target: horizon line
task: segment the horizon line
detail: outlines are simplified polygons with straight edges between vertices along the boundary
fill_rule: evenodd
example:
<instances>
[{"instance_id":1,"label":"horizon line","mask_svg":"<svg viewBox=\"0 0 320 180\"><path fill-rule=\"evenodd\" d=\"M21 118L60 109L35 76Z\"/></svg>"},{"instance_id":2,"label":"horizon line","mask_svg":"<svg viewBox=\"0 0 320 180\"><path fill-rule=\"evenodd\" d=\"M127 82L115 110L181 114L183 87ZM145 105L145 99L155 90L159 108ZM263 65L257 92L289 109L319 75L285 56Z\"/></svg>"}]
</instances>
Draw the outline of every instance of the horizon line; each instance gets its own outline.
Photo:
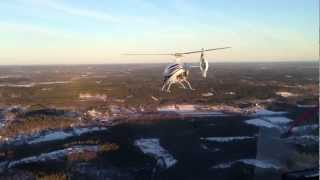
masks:
<instances>
[{"instance_id":1,"label":"horizon line","mask_svg":"<svg viewBox=\"0 0 320 180\"><path fill-rule=\"evenodd\" d=\"M136 64L139 65L146 64L144 65L161 64L169 64L174 62L158 62L154 63L146 62L126 62L124 63L82 63L76 64L78 63L70 64L58 64L60 63L54 64L55 63L43 64L40 63L36 64L0 64L0 66L76 66L95 65L132 65ZM231 61L227 61L221 62L223 61L209 62L210 63L218 63L216 64L225 63L309 63L313 62L316 63L316 62L320 63L320 59L314 60L270 60L272 61L266 60L259 61L241 60ZM186 64L194 64L199 62L186 62Z\"/></svg>"}]
</instances>

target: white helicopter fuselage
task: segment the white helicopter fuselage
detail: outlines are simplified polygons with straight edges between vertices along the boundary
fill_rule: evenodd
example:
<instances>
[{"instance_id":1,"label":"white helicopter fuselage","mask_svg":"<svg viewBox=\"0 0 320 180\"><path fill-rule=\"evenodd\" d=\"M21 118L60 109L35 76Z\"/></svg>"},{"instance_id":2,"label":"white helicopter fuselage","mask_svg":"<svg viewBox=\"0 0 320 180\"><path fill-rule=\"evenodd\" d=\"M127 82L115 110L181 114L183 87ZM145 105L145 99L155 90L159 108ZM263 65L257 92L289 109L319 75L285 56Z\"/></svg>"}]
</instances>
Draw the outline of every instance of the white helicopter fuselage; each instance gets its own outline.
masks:
<instances>
[{"instance_id":1,"label":"white helicopter fuselage","mask_svg":"<svg viewBox=\"0 0 320 180\"><path fill-rule=\"evenodd\" d=\"M187 79L187 78L189 74L189 70L185 68L183 64L179 63L172 63L174 64L169 64L165 69L163 73L164 80L162 88L162 91L165 91L170 92L171 85L174 84L180 84L181 87L185 89L186 89L186 86L183 84L186 83L189 88L189 89L193 89Z\"/></svg>"}]
</instances>

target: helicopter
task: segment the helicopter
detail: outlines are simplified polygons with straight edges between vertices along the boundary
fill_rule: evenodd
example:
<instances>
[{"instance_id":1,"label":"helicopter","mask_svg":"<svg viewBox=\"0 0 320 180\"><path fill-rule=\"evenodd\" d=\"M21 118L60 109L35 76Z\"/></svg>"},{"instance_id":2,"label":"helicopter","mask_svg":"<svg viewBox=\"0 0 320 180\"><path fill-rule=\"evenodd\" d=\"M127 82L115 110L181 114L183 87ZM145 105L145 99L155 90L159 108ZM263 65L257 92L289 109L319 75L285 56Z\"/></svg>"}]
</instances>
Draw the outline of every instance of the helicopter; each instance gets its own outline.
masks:
<instances>
[{"instance_id":1,"label":"helicopter","mask_svg":"<svg viewBox=\"0 0 320 180\"><path fill-rule=\"evenodd\" d=\"M153 55L170 56L174 56L175 60L175 62L170 64L165 67L163 74L163 80L164 78L163 84L161 90L165 92L171 92L170 89L173 84L179 84L183 89L187 89L194 90L191 85L191 84L187 79L190 73L190 67L200 67L200 70L203 78L207 78L207 72L209 68L209 64L207 60L204 57L204 52L210 51L221 50L230 48L232 47L221 47L219 48L207 49L203 49L196 51L183 52L173 53L148 54L123 54L126 55L139 55L137 56L143 55L141 56L148 55ZM186 56L184 55L194 54L196 53L201 53L200 56L199 66L189 66L181 62L182 57Z\"/></svg>"}]
</instances>

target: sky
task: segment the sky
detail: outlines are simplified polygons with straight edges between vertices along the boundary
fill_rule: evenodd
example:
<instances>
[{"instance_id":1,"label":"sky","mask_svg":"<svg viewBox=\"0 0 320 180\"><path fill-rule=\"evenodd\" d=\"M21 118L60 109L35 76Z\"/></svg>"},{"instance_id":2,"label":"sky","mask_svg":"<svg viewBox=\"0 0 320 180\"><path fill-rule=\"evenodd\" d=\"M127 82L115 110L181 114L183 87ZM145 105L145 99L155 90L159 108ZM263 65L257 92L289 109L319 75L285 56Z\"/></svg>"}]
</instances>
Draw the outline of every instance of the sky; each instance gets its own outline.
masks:
<instances>
[{"instance_id":1,"label":"sky","mask_svg":"<svg viewBox=\"0 0 320 180\"><path fill-rule=\"evenodd\" d=\"M204 56L211 62L244 61L304 61L317 60L319 56L319 0L200 0L125 0L119 1L111 0L0 0L0 65L57 64L93 64L116 63L149 63L170 62L174 58L165 56L126 56L122 53L166 53L198 50L202 48L212 48L228 46L233 48L208 53ZM191 55L184 58L186 62L198 61L200 55Z\"/></svg>"}]
</instances>

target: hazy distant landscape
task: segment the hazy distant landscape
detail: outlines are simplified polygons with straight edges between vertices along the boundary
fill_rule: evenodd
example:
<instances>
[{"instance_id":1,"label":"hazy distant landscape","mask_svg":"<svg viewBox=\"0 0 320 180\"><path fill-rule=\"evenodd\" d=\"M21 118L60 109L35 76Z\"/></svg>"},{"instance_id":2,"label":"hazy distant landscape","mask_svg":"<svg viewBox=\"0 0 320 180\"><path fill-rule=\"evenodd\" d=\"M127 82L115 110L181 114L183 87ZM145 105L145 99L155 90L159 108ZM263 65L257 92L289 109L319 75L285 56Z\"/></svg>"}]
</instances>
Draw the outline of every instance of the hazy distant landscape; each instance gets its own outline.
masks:
<instances>
[{"instance_id":1,"label":"hazy distant landscape","mask_svg":"<svg viewBox=\"0 0 320 180\"><path fill-rule=\"evenodd\" d=\"M211 63L207 79L203 79L198 69L191 69L190 81L195 91L186 90L174 85L170 94L160 91L163 82L162 73L166 64L83 65L27 66L0 66L0 179L24 177L24 179L42 178L77 179L206 179L214 178L223 179L243 178L248 179L278 179L287 172L312 168L318 168L318 137L319 63L314 62ZM294 128L292 137L280 138L297 119L306 119Z\"/></svg>"},{"instance_id":2,"label":"hazy distant landscape","mask_svg":"<svg viewBox=\"0 0 320 180\"><path fill-rule=\"evenodd\" d=\"M284 63L215 63L211 65L210 72L206 80L201 77L198 69L192 69L190 79L196 91L189 91L176 87L172 93L164 93L160 91L163 82L162 75L163 69L166 64L160 64L146 65L142 64L116 65L42 66L2 66L0 70L1 105L36 105L64 107L86 107L91 106L91 102L109 105L113 103L118 104L126 104L135 107L141 105L146 107L175 103L186 103L207 104L211 105L220 104L236 104L235 101L239 102L249 102L255 100L265 100L270 98L277 99L281 98L281 92L287 92L291 93L290 98L282 98L281 101L288 101L305 104L311 103L315 103L318 90L318 64L314 62L298 63L300 62ZM212 93L212 96L205 96L206 93ZM157 98L159 101L153 99L152 96Z\"/></svg>"}]
</instances>

